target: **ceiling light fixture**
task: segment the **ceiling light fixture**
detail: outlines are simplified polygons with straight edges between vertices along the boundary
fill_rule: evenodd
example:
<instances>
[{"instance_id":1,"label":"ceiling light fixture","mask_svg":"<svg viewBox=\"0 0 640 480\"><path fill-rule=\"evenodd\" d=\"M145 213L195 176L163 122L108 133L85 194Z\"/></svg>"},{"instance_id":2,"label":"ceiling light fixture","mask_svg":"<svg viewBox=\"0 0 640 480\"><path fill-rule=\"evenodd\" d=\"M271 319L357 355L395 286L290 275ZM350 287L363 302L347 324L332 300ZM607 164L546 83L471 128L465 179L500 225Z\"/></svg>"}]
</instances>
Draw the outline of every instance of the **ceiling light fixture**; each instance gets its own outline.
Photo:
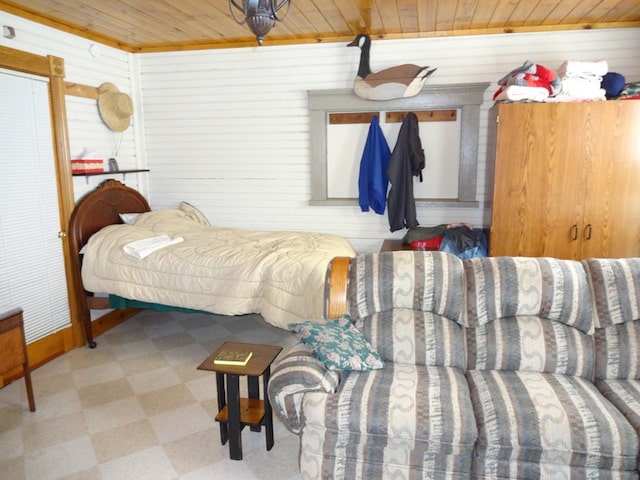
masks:
<instances>
[{"instance_id":1,"label":"ceiling light fixture","mask_svg":"<svg viewBox=\"0 0 640 480\"><path fill-rule=\"evenodd\" d=\"M240 25L247 23L251 31L255 34L259 45L262 45L264 38L274 26L277 20L283 19L289 11L291 0L242 0L242 5L240 5L234 0L229 0L229 5L231 13L235 21ZM281 16L277 13L285 6L286 10ZM242 12L242 17L238 16L234 8Z\"/></svg>"}]
</instances>

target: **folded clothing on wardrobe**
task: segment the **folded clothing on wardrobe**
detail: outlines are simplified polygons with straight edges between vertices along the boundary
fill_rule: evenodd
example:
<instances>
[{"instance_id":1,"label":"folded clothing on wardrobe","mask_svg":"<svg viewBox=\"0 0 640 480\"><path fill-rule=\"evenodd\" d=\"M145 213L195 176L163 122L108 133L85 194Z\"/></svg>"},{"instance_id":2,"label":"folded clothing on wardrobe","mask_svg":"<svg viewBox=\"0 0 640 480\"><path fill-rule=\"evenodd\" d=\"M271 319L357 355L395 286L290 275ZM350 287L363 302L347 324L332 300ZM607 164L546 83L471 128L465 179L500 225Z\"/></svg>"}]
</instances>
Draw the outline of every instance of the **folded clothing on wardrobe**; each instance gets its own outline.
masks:
<instances>
[{"instance_id":1,"label":"folded clothing on wardrobe","mask_svg":"<svg viewBox=\"0 0 640 480\"><path fill-rule=\"evenodd\" d=\"M557 97L551 101L563 102L580 101L606 100L606 93L605 89L601 88L602 77L608 73L608 65L606 61L587 61L565 60L558 69L558 74L561 80L561 89Z\"/></svg>"},{"instance_id":2,"label":"folded clothing on wardrobe","mask_svg":"<svg viewBox=\"0 0 640 480\"><path fill-rule=\"evenodd\" d=\"M522 101L543 101L549 97L549 93L547 89L542 87L534 87L513 85L509 85L501 89L494 98L495 101L511 101L515 102Z\"/></svg>"}]
</instances>

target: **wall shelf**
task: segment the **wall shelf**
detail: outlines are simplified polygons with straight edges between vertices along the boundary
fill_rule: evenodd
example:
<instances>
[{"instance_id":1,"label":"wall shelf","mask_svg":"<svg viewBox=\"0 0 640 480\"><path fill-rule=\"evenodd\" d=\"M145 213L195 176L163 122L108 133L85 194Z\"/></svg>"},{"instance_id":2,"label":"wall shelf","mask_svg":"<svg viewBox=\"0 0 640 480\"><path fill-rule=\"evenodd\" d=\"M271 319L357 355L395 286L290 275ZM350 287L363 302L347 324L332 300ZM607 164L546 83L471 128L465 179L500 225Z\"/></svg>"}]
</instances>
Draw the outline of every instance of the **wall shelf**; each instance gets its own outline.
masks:
<instances>
[{"instance_id":1,"label":"wall shelf","mask_svg":"<svg viewBox=\"0 0 640 480\"><path fill-rule=\"evenodd\" d=\"M85 177L88 184L88 177L92 176L109 175L122 175L123 181L125 180L127 173L134 173L149 172L149 169L127 169L129 170L106 171L102 172L82 173L73 173L72 175L75 177Z\"/></svg>"}]
</instances>

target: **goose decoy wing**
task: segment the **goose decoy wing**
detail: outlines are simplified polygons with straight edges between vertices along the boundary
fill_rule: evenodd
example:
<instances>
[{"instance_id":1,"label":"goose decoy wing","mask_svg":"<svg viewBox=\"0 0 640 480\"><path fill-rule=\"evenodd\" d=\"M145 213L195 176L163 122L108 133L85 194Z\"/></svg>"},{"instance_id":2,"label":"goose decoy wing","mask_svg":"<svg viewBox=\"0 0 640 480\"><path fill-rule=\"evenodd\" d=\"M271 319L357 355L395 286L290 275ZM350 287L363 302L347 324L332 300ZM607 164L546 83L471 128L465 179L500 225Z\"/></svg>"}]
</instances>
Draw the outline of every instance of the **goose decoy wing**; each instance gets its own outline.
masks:
<instances>
[{"instance_id":1,"label":"goose decoy wing","mask_svg":"<svg viewBox=\"0 0 640 480\"><path fill-rule=\"evenodd\" d=\"M377 72L373 72L363 78L358 76L354 83L354 91L359 97L372 100L387 100L415 96L420 92L426 80L436 69L432 69L411 64L403 64Z\"/></svg>"}]
</instances>

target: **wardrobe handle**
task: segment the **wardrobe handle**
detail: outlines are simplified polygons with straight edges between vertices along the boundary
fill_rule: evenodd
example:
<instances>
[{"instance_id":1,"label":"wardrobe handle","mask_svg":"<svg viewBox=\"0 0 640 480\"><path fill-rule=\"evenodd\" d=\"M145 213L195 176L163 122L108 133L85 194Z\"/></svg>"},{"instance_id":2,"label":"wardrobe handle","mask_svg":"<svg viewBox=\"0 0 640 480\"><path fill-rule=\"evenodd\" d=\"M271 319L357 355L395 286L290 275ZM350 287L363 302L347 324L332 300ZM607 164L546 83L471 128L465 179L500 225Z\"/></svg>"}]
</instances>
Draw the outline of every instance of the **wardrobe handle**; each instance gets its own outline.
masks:
<instances>
[{"instance_id":1,"label":"wardrobe handle","mask_svg":"<svg viewBox=\"0 0 640 480\"><path fill-rule=\"evenodd\" d=\"M586 240L590 240L592 236L592 225L590 224L588 224L585 229L585 236Z\"/></svg>"},{"instance_id":2,"label":"wardrobe handle","mask_svg":"<svg viewBox=\"0 0 640 480\"><path fill-rule=\"evenodd\" d=\"M570 233L571 231L571 239L575 241L576 240L578 239L578 228L577 224L574 224L571 228Z\"/></svg>"}]
</instances>

